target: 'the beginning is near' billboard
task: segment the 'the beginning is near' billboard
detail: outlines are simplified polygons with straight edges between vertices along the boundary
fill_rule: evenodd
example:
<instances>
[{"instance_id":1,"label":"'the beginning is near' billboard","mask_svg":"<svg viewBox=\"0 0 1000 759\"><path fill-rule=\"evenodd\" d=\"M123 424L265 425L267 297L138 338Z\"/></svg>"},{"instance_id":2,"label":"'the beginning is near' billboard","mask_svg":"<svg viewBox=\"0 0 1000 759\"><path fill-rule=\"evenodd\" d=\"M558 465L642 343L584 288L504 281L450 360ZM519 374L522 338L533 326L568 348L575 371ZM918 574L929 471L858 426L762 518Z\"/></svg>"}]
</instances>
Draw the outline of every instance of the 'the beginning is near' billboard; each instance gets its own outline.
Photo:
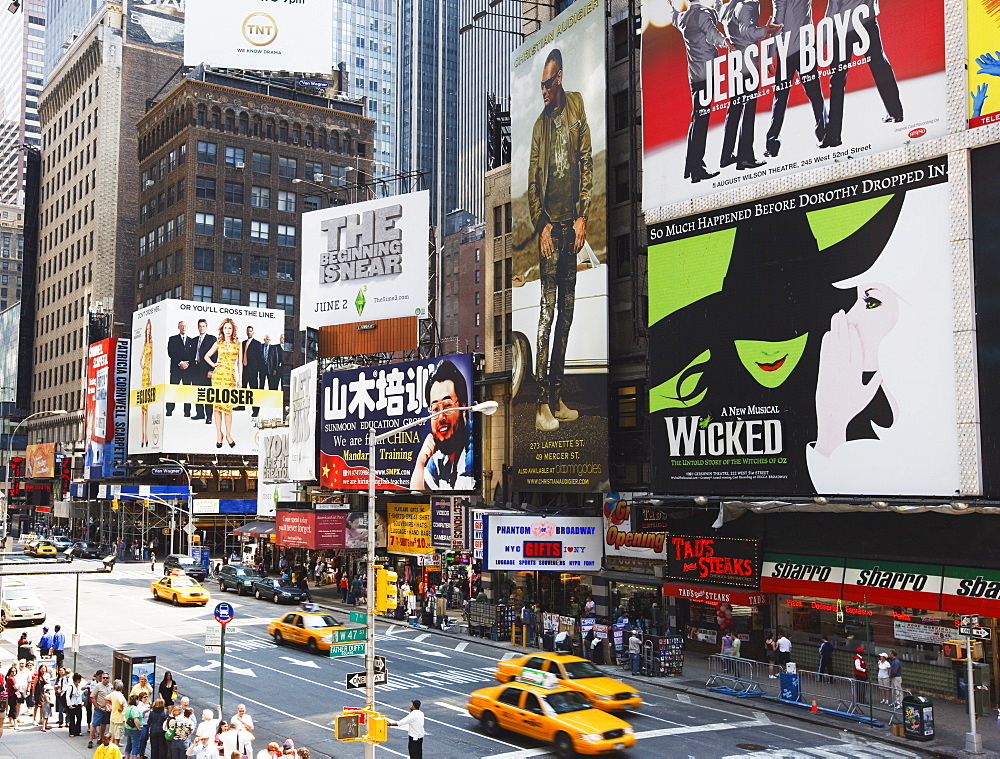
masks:
<instances>
[{"instance_id":1,"label":"'the beginning is near' billboard","mask_svg":"<svg viewBox=\"0 0 1000 759\"><path fill-rule=\"evenodd\" d=\"M303 214L302 277L300 329L411 316L423 317L427 312L428 270L429 191L421 191L342 206L320 209Z\"/></svg>"},{"instance_id":2,"label":"'the beginning is near' billboard","mask_svg":"<svg viewBox=\"0 0 1000 759\"><path fill-rule=\"evenodd\" d=\"M253 70L328 73L332 67L333 9L329 0L187 0L184 36L184 65L195 66L204 63L212 66Z\"/></svg>"}]
</instances>

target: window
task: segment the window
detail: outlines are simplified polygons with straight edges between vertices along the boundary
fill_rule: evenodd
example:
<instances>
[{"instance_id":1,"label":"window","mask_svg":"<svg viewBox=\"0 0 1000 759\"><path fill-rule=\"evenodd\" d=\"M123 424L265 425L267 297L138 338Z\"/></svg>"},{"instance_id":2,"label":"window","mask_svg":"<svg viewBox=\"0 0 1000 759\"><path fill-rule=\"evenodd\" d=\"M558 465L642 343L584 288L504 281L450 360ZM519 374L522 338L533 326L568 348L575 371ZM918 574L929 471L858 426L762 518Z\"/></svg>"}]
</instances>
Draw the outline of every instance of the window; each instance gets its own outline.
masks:
<instances>
[{"instance_id":1,"label":"window","mask_svg":"<svg viewBox=\"0 0 1000 759\"><path fill-rule=\"evenodd\" d=\"M346 186L347 182L347 167L339 165L330 165L330 171L329 175L332 183L335 186Z\"/></svg>"},{"instance_id":2,"label":"window","mask_svg":"<svg viewBox=\"0 0 1000 759\"><path fill-rule=\"evenodd\" d=\"M249 306L253 308L268 308L268 292L250 291Z\"/></svg>"},{"instance_id":3,"label":"window","mask_svg":"<svg viewBox=\"0 0 1000 759\"><path fill-rule=\"evenodd\" d=\"M322 208L322 198L318 195L308 195L303 197L303 211L308 212Z\"/></svg>"},{"instance_id":4,"label":"window","mask_svg":"<svg viewBox=\"0 0 1000 759\"><path fill-rule=\"evenodd\" d=\"M285 191L279 191L277 199L277 208L279 211L290 212L294 212L296 203L296 193Z\"/></svg>"},{"instance_id":5,"label":"window","mask_svg":"<svg viewBox=\"0 0 1000 759\"><path fill-rule=\"evenodd\" d=\"M221 297L219 302L228 305L241 305L241 290L238 288L224 288L221 289Z\"/></svg>"},{"instance_id":6,"label":"window","mask_svg":"<svg viewBox=\"0 0 1000 759\"><path fill-rule=\"evenodd\" d=\"M185 215L183 213L178 215L176 222L176 231L177 237L183 237L184 233Z\"/></svg>"},{"instance_id":7,"label":"window","mask_svg":"<svg viewBox=\"0 0 1000 759\"><path fill-rule=\"evenodd\" d=\"M293 158L283 157L279 157L278 168L278 176L286 178L295 178L297 175L297 160Z\"/></svg>"},{"instance_id":8,"label":"window","mask_svg":"<svg viewBox=\"0 0 1000 759\"><path fill-rule=\"evenodd\" d=\"M243 239L243 221L241 218L229 217L224 217L224 237L238 240Z\"/></svg>"},{"instance_id":9,"label":"window","mask_svg":"<svg viewBox=\"0 0 1000 759\"><path fill-rule=\"evenodd\" d=\"M630 173L629 164L625 162L614 167L614 203L623 203L629 201L630 197Z\"/></svg>"},{"instance_id":10,"label":"window","mask_svg":"<svg viewBox=\"0 0 1000 759\"><path fill-rule=\"evenodd\" d=\"M309 162L304 162L304 178L310 181L323 181L323 166L321 163ZM320 175L317 180L316 175Z\"/></svg>"},{"instance_id":11,"label":"window","mask_svg":"<svg viewBox=\"0 0 1000 759\"><path fill-rule=\"evenodd\" d=\"M267 174L271 174L271 166L272 162L270 154L267 154L254 152L252 155L252 169L254 173Z\"/></svg>"},{"instance_id":12,"label":"window","mask_svg":"<svg viewBox=\"0 0 1000 759\"><path fill-rule=\"evenodd\" d=\"M481 279L480 269L476 269L474 273L474 280L475 284L479 284Z\"/></svg>"},{"instance_id":13,"label":"window","mask_svg":"<svg viewBox=\"0 0 1000 759\"><path fill-rule=\"evenodd\" d=\"M226 202L243 205L244 201L244 185L240 183L226 181L224 185L224 198Z\"/></svg>"},{"instance_id":14,"label":"window","mask_svg":"<svg viewBox=\"0 0 1000 759\"><path fill-rule=\"evenodd\" d=\"M171 219L166 222L166 239L168 242L173 240L175 237L175 220Z\"/></svg>"},{"instance_id":15,"label":"window","mask_svg":"<svg viewBox=\"0 0 1000 759\"><path fill-rule=\"evenodd\" d=\"M242 255L238 253L223 252L222 261L222 269L223 273L241 275L242 273Z\"/></svg>"},{"instance_id":16,"label":"window","mask_svg":"<svg viewBox=\"0 0 1000 759\"><path fill-rule=\"evenodd\" d=\"M200 285L194 285L193 290L193 300L197 302L213 302L213 290L212 286Z\"/></svg>"},{"instance_id":17,"label":"window","mask_svg":"<svg viewBox=\"0 0 1000 759\"><path fill-rule=\"evenodd\" d=\"M225 146L225 167L242 168L245 166L245 152L243 148L229 146Z\"/></svg>"},{"instance_id":18,"label":"window","mask_svg":"<svg viewBox=\"0 0 1000 759\"><path fill-rule=\"evenodd\" d=\"M254 186L251 191L251 207L268 208L270 205L270 188Z\"/></svg>"},{"instance_id":19,"label":"window","mask_svg":"<svg viewBox=\"0 0 1000 759\"><path fill-rule=\"evenodd\" d=\"M613 26L613 38L614 52L613 50L614 61L619 61L624 60L628 57L629 51L629 38L630 34L629 25L629 20L626 19Z\"/></svg>"},{"instance_id":20,"label":"window","mask_svg":"<svg viewBox=\"0 0 1000 759\"><path fill-rule=\"evenodd\" d=\"M480 306L481 304L481 296L479 291L475 292L474 302L475 306Z\"/></svg>"},{"instance_id":21,"label":"window","mask_svg":"<svg viewBox=\"0 0 1000 759\"><path fill-rule=\"evenodd\" d=\"M615 276L620 277L626 277L631 276L632 270L632 265L629 234L614 237L613 241Z\"/></svg>"},{"instance_id":22,"label":"window","mask_svg":"<svg viewBox=\"0 0 1000 759\"><path fill-rule=\"evenodd\" d=\"M279 224L277 227L277 242L279 246L288 247L294 247L296 240L296 229L294 225L283 225Z\"/></svg>"},{"instance_id":23,"label":"window","mask_svg":"<svg viewBox=\"0 0 1000 759\"><path fill-rule=\"evenodd\" d=\"M494 271L493 278L494 292L501 292L503 288L503 261L494 261Z\"/></svg>"},{"instance_id":24,"label":"window","mask_svg":"<svg viewBox=\"0 0 1000 759\"><path fill-rule=\"evenodd\" d=\"M286 259L278 259L276 263L276 278L281 280L294 281L295 277L295 261Z\"/></svg>"},{"instance_id":25,"label":"window","mask_svg":"<svg viewBox=\"0 0 1000 759\"><path fill-rule=\"evenodd\" d=\"M197 146L197 159L198 163L215 165L217 162L217 144L203 141L198 141Z\"/></svg>"},{"instance_id":26,"label":"window","mask_svg":"<svg viewBox=\"0 0 1000 759\"><path fill-rule=\"evenodd\" d=\"M216 181L214 178L200 177L196 177L196 198L207 200L216 200Z\"/></svg>"},{"instance_id":27,"label":"window","mask_svg":"<svg viewBox=\"0 0 1000 759\"><path fill-rule=\"evenodd\" d=\"M276 294L276 308L284 310L285 314L288 316L295 316L295 311L294 309L295 295Z\"/></svg>"},{"instance_id":28,"label":"window","mask_svg":"<svg viewBox=\"0 0 1000 759\"><path fill-rule=\"evenodd\" d=\"M261 242L265 243L269 242L269 222L252 221L251 223L250 240L256 242Z\"/></svg>"},{"instance_id":29,"label":"window","mask_svg":"<svg viewBox=\"0 0 1000 759\"><path fill-rule=\"evenodd\" d=\"M195 234L210 235L215 235L215 218L214 214L202 213L196 213L195 230Z\"/></svg>"},{"instance_id":30,"label":"window","mask_svg":"<svg viewBox=\"0 0 1000 759\"><path fill-rule=\"evenodd\" d=\"M267 257L259 256L250 256L250 276L256 278L269 278L269 260Z\"/></svg>"},{"instance_id":31,"label":"window","mask_svg":"<svg viewBox=\"0 0 1000 759\"><path fill-rule=\"evenodd\" d=\"M629 125L629 92L626 90L613 95L613 108L614 130L625 130Z\"/></svg>"},{"instance_id":32,"label":"window","mask_svg":"<svg viewBox=\"0 0 1000 759\"><path fill-rule=\"evenodd\" d=\"M141 257L146 254L146 238L143 234L143 236L139 237L138 244L138 255ZM8 266L7 262L4 262L4 269Z\"/></svg>"},{"instance_id":33,"label":"window","mask_svg":"<svg viewBox=\"0 0 1000 759\"><path fill-rule=\"evenodd\" d=\"M638 402L638 388L634 386L624 386L616 388L616 405L617 409L616 420L618 429L631 429L635 428L639 425Z\"/></svg>"},{"instance_id":34,"label":"window","mask_svg":"<svg viewBox=\"0 0 1000 759\"><path fill-rule=\"evenodd\" d=\"M177 200L179 201L183 199L185 195L186 182L183 179L178 181L177 188Z\"/></svg>"},{"instance_id":35,"label":"window","mask_svg":"<svg viewBox=\"0 0 1000 759\"><path fill-rule=\"evenodd\" d=\"M501 347L503 344L503 316L498 315L494 317L494 347Z\"/></svg>"},{"instance_id":36,"label":"window","mask_svg":"<svg viewBox=\"0 0 1000 759\"><path fill-rule=\"evenodd\" d=\"M194 269L197 271L214 271L214 250L203 248L194 248Z\"/></svg>"}]
</instances>

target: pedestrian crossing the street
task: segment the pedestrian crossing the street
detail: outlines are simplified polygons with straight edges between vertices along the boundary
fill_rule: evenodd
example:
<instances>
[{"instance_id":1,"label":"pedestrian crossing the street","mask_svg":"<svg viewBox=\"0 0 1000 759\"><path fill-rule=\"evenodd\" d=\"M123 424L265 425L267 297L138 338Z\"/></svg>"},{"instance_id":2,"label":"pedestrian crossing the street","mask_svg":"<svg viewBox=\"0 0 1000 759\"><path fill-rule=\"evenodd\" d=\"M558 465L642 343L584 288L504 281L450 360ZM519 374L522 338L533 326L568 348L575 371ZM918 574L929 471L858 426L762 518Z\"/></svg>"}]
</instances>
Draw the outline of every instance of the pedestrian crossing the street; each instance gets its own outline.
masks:
<instances>
[{"instance_id":1,"label":"pedestrian crossing the street","mask_svg":"<svg viewBox=\"0 0 1000 759\"><path fill-rule=\"evenodd\" d=\"M756 750L751 753L726 755L723 759L878 759L882 758L893 759L917 759L919 755L894 746L881 745L877 747L851 743L838 743L823 746L805 747L798 747L794 749L782 749L776 748L763 751Z\"/></svg>"}]
</instances>

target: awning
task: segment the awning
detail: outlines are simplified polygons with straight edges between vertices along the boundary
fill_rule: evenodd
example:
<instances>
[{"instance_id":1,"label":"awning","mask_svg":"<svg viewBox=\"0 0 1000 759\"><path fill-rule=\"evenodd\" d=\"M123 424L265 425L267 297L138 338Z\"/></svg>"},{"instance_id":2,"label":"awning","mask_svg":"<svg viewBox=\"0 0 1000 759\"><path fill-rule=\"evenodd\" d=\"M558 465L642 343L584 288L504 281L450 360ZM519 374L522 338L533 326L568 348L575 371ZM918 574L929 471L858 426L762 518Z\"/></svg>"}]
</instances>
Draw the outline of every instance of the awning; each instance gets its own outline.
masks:
<instances>
[{"instance_id":1,"label":"awning","mask_svg":"<svg viewBox=\"0 0 1000 759\"><path fill-rule=\"evenodd\" d=\"M234 529L232 534L238 534L260 536L266 536L275 534L275 522L255 521L243 525Z\"/></svg>"},{"instance_id":2,"label":"awning","mask_svg":"<svg viewBox=\"0 0 1000 759\"><path fill-rule=\"evenodd\" d=\"M721 586L703 585L687 585L675 583L664 583L663 588L664 595L670 597L685 598L697 601L715 603L727 603L745 606L763 606L769 603L766 595L758 591L730 588Z\"/></svg>"}]
</instances>

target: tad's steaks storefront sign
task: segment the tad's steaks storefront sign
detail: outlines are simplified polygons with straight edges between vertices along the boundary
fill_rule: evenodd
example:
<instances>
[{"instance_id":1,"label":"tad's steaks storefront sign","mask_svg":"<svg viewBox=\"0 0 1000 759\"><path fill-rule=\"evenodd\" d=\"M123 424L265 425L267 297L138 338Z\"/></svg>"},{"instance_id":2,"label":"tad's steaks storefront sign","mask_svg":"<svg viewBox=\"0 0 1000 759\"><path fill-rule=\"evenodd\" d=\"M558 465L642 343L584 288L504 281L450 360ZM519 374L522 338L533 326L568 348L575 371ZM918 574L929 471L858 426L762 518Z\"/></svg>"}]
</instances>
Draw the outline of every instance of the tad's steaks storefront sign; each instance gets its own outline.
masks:
<instances>
[{"instance_id":1,"label":"tad's steaks storefront sign","mask_svg":"<svg viewBox=\"0 0 1000 759\"><path fill-rule=\"evenodd\" d=\"M692 582L728 586L759 588L760 565L757 540L750 539L669 535L668 540L666 578L686 583Z\"/></svg>"}]
</instances>

